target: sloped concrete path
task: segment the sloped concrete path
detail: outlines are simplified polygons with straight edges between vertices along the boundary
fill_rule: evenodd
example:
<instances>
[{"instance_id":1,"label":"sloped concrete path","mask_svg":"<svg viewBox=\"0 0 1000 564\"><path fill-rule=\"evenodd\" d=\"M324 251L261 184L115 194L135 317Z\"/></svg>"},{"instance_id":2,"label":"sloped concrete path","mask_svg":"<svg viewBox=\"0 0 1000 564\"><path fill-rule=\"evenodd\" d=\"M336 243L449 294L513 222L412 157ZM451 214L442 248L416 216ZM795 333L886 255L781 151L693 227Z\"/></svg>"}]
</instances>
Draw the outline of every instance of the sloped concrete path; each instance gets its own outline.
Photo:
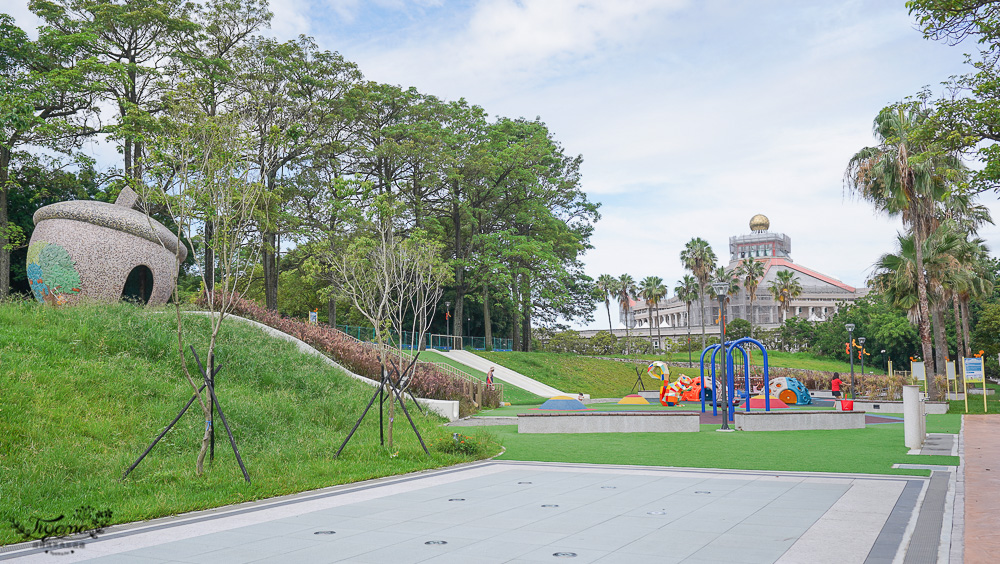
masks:
<instances>
[{"instance_id":1,"label":"sloped concrete path","mask_svg":"<svg viewBox=\"0 0 1000 564\"><path fill-rule=\"evenodd\" d=\"M964 420L965 505L964 562L968 564L996 563L1000 557L1000 493L1000 415L965 415Z\"/></svg>"},{"instance_id":2,"label":"sloped concrete path","mask_svg":"<svg viewBox=\"0 0 1000 564\"><path fill-rule=\"evenodd\" d=\"M493 363L470 352L462 350L453 350L446 352L438 351L450 358L467 366L486 373L491 366L495 368L493 377L512 384L525 390L545 398L561 395L576 395L566 393L509 369Z\"/></svg>"}]
</instances>

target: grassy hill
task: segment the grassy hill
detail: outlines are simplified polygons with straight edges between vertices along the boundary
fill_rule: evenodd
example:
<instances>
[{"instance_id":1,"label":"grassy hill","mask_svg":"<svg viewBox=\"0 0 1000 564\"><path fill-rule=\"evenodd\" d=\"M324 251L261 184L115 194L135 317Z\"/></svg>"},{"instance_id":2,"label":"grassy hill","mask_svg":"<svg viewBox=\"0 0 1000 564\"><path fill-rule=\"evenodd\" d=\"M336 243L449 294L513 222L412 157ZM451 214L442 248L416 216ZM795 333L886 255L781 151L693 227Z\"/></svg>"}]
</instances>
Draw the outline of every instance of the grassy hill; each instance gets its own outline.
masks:
<instances>
[{"instance_id":1,"label":"grassy hill","mask_svg":"<svg viewBox=\"0 0 1000 564\"><path fill-rule=\"evenodd\" d=\"M200 409L192 408L125 482L121 475L192 396L180 370L174 315L121 304L56 309L32 303L0 304L0 506L2 520L69 514L84 505L111 510L116 524L457 463L497 453L499 446L487 433L477 438L468 454L455 453L450 431L440 427L437 416L414 414L432 456L425 456L403 416L396 418L396 453L380 447L376 412L367 419L339 459L332 457L363 409L373 389L325 365L320 359L298 353L292 344L265 336L260 330L237 322L228 322L217 348L218 394L253 482L246 485L219 420L214 464L200 477L193 472L204 422ZM208 319L192 315L184 317L185 339L203 354L207 345ZM0 544L19 541L10 527L0 527ZM190 369L197 370L188 353Z\"/></svg>"}]
</instances>

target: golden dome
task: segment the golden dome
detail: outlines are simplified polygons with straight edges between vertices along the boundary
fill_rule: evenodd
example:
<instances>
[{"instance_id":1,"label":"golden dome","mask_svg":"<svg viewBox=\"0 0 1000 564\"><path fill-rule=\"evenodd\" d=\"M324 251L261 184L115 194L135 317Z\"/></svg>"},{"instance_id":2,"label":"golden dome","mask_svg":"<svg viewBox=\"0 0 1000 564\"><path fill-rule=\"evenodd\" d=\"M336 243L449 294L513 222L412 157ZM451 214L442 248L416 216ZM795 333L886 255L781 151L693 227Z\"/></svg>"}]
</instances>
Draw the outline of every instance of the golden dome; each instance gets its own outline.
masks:
<instances>
[{"instance_id":1,"label":"golden dome","mask_svg":"<svg viewBox=\"0 0 1000 564\"><path fill-rule=\"evenodd\" d=\"M769 219L763 214L757 214L751 218L750 223L750 227L751 231L756 232L762 232L768 230L770 225Z\"/></svg>"}]
</instances>

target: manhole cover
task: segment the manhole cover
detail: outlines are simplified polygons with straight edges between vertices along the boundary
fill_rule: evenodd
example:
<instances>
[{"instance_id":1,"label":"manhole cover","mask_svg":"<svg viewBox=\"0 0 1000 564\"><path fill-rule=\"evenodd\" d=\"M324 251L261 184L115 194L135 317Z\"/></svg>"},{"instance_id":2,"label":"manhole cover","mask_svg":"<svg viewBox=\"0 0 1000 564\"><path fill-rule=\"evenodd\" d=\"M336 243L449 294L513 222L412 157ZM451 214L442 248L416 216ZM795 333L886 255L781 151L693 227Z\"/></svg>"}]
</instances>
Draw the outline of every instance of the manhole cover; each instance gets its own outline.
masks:
<instances>
[{"instance_id":1,"label":"manhole cover","mask_svg":"<svg viewBox=\"0 0 1000 564\"><path fill-rule=\"evenodd\" d=\"M425 542L425 545L443 545L447 544L447 541L441 540L431 540L433 541L429 541Z\"/></svg>"},{"instance_id":2,"label":"manhole cover","mask_svg":"<svg viewBox=\"0 0 1000 564\"><path fill-rule=\"evenodd\" d=\"M572 558L577 556L577 554L572 552L555 552L557 553L553 553L553 556L557 558Z\"/></svg>"},{"instance_id":3,"label":"manhole cover","mask_svg":"<svg viewBox=\"0 0 1000 564\"><path fill-rule=\"evenodd\" d=\"M327 530L325 531L315 531L314 534L317 535L330 535L335 534L335 531Z\"/></svg>"},{"instance_id":4,"label":"manhole cover","mask_svg":"<svg viewBox=\"0 0 1000 564\"><path fill-rule=\"evenodd\" d=\"M463 498L452 498L447 501L453 502L458 501L465 501L465 499Z\"/></svg>"},{"instance_id":5,"label":"manhole cover","mask_svg":"<svg viewBox=\"0 0 1000 564\"><path fill-rule=\"evenodd\" d=\"M552 508L559 507L559 505L555 504L544 504L540 506L544 508Z\"/></svg>"},{"instance_id":6,"label":"manhole cover","mask_svg":"<svg viewBox=\"0 0 1000 564\"><path fill-rule=\"evenodd\" d=\"M666 512L664 511L650 511L646 513L650 515L666 515Z\"/></svg>"}]
</instances>

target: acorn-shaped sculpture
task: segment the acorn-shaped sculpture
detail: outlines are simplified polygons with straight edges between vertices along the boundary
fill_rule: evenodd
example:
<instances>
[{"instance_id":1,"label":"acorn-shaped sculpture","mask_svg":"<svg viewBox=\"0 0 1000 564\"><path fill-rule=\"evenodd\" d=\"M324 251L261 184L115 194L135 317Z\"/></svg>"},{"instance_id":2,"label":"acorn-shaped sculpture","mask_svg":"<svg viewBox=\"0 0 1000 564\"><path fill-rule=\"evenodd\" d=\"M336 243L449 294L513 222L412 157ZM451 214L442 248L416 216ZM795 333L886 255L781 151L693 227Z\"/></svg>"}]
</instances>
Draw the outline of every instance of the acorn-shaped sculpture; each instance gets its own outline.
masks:
<instances>
[{"instance_id":1,"label":"acorn-shaped sculpture","mask_svg":"<svg viewBox=\"0 0 1000 564\"><path fill-rule=\"evenodd\" d=\"M65 201L40 208L33 216L35 227L29 245L27 257L27 274L33 295L40 301L55 305L67 304L85 298L106 301L128 300L153 305L165 305L172 292L176 281L178 258L182 263L187 255L187 248L162 224L133 208L138 198L133 191L126 187L114 204L95 201Z\"/></svg>"}]
</instances>

